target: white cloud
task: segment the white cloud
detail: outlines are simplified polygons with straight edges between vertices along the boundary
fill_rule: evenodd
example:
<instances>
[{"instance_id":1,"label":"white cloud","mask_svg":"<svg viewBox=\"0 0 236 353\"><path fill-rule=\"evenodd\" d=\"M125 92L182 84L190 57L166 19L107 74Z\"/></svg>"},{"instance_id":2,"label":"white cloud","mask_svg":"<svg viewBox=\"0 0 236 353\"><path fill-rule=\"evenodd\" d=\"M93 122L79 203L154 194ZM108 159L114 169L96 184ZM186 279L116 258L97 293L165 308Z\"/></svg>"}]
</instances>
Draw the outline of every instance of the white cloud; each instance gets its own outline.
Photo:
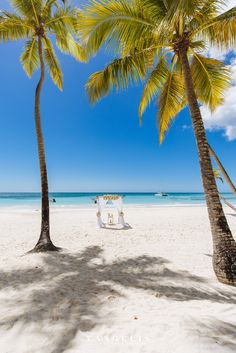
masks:
<instances>
[{"instance_id":1,"label":"white cloud","mask_svg":"<svg viewBox=\"0 0 236 353\"><path fill-rule=\"evenodd\" d=\"M225 101L223 105L216 109L216 111L212 114L206 107L202 106L201 110L205 125L206 129L210 131L215 131L220 130L224 131L225 136L229 141L236 140L236 57L231 63L230 67L232 71L232 87L229 88L225 95Z\"/></svg>"},{"instance_id":2,"label":"white cloud","mask_svg":"<svg viewBox=\"0 0 236 353\"><path fill-rule=\"evenodd\" d=\"M230 0L226 1L226 6L225 4L226 9L231 9L231 8L236 6L235 1L236 0Z\"/></svg>"},{"instance_id":3,"label":"white cloud","mask_svg":"<svg viewBox=\"0 0 236 353\"><path fill-rule=\"evenodd\" d=\"M209 47L205 53L206 56L212 58L217 59L223 61L225 60L230 51L228 50L223 50L213 47Z\"/></svg>"},{"instance_id":4,"label":"white cloud","mask_svg":"<svg viewBox=\"0 0 236 353\"><path fill-rule=\"evenodd\" d=\"M192 125L188 125L184 124L183 126L182 124L182 129L185 130L193 128L192 127Z\"/></svg>"},{"instance_id":5,"label":"white cloud","mask_svg":"<svg viewBox=\"0 0 236 353\"><path fill-rule=\"evenodd\" d=\"M201 107L201 111L203 116L205 126L207 130L212 131L223 131L226 138L231 141L236 139L236 58L231 62L230 67L232 71L232 85L226 93L225 96L225 101L223 105L216 110L213 114L205 107ZM207 50L206 56L215 58L219 60L225 60L228 54L230 53L236 57L236 51L225 51L212 47ZM228 0L223 8L221 12L227 11L236 5L236 0Z\"/></svg>"}]
</instances>

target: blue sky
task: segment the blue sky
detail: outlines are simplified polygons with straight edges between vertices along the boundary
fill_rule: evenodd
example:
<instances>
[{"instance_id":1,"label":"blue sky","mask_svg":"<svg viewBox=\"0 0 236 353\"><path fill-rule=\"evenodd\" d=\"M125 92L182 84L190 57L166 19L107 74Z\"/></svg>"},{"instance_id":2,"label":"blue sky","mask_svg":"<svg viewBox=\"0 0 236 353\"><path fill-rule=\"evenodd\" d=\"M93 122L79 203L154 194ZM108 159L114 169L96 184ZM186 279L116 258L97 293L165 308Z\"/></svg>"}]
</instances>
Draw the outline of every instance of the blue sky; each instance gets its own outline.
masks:
<instances>
[{"instance_id":1,"label":"blue sky","mask_svg":"<svg viewBox=\"0 0 236 353\"><path fill-rule=\"evenodd\" d=\"M50 191L193 191L202 191L198 160L192 128L182 128L191 124L187 108L182 112L172 126L162 146L159 146L156 125L156 115L157 107L153 106L149 108L143 119L143 127L139 126L137 111L142 87L134 87L118 94L114 93L105 98L95 106L90 106L84 90L85 83L91 73L104 67L110 58L102 52L87 64L78 63L68 56L59 55L64 75L64 91L60 92L47 77L42 96L42 119L45 141ZM27 78L19 62L19 58L23 43L0 44L1 75L0 86L0 159L1 166L0 181L0 191L40 191L39 173L33 111L34 107L34 92L38 77L37 72L31 80ZM235 155L236 140L228 141L224 136L224 130L207 133L209 141L219 156L233 180L236 180ZM8 1L2 0L1 8L6 8ZM221 186L221 190L227 190L226 186Z\"/></svg>"}]
</instances>

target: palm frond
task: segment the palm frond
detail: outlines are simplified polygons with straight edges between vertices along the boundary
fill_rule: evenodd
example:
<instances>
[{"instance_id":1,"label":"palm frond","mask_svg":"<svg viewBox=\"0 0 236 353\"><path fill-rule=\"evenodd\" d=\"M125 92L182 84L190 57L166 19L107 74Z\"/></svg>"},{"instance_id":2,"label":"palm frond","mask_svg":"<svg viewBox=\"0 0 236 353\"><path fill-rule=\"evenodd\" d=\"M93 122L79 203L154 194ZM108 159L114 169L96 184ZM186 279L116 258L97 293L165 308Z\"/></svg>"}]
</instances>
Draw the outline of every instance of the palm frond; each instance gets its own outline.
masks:
<instances>
[{"instance_id":1,"label":"palm frond","mask_svg":"<svg viewBox=\"0 0 236 353\"><path fill-rule=\"evenodd\" d=\"M94 103L99 100L102 96L106 96L110 90L112 90L115 86L117 90L120 89L124 89L128 87L128 85L144 79L147 74L148 68L145 53L135 53L131 55L115 60L110 64L102 71L96 72L90 76L89 80L86 86L87 92L89 96L91 102Z\"/></svg>"},{"instance_id":2,"label":"palm frond","mask_svg":"<svg viewBox=\"0 0 236 353\"><path fill-rule=\"evenodd\" d=\"M191 32L195 30L200 26L204 24L208 21L212 21L213 18L217 16L219 12L225 4L225 0L167 0L166 3L167 12L165 18L165 22L167 22L170 27L175 30L178 35L182 35L185 30Z\"/></svg>"},{"instance_id":3,"label":"palm frond","mask_svg":"<svg viewBox=\"0 0 236 353\"><path fill-rule=\"evenodd\" d=\"M185 92L183 77L180 73L171 71L168 76L166 80L160 93L158 101L159 107L158 117L159 133L159 140L161 144L163 142L164 136L166 132L169 128L172 121L183 108L185 106L184 102Z\"/></svg>"},{"instance_id":4,"label":"palm frond","mask_svg":"<svg viewBox=\"0 0 236 353\"><path fill-rule=\"evenodd\" d=\"M194 41L190 42L190 48L197 52L202 52L206 50L206 43L204 41L200 40L196 41Z\"/></svg>"},{"instance_id":5,"label":"palm frond","mask_svg":"<svg viewBox=\"0 0 236 353\"><path fill-rule=\"evenodd\" d=\"M38 47L38 43L36 38L32 38L31 40L27 41L23 52L21 56L20 60L22 64L24 69L29 77L32 77L33 72L37 69L39 68L40 60L39 62Z\"/></svg>"},{"instance_id":6,"label":"palm frond","mask_svg":"<svg viewBox=\"0 0 236 353\"><path fill-rule=\"evenodd\" d=\"M10 0L11 4L14 8L14 12L0 11L0 41L5 41L26 39L27 41L23 52L21 56L21 63L28 76L31 77L33 73L39 66L39 60L37 50L37 44L39 36L44 44L44 58L49 72L55 84L62 90L62 74L58 60L54 51L53 46L49 39L54 35L56 38L56 42L60 50L71 55L80 61L87 61L87 52L81 43L77 29L78 19L78 9L69 5L69 2L62 0L63 4L57 0Z\"/></svg>"},{"instance_id":7,"label":"palm frond","mask_svg":"<svg viewBox=\"0 0 236 353\"><path fill-rule=\"evenodd\" d=\"M215 179L219 180L223 183L224 183L221 173L222 172L218 169L213 169L213 171Z\"/></svg>"},{"instance_id":8,"label":"palm frond","mask_svg":"<svg viewBox=\"0 0 236 353\"><path fill-rule=\"evenodd\" d=\"M235 46L236 42L236 6L231 9L218 16L209 21L202 24L193 34L199 35L199 34L209 40L211 44L220 48L231 48Z\"/></svg>"},{"instance_id":9,"label":"palm frond","mask_svg":"<svg viewBox=\"0 0 236 353\"><path fill-rule=\"evenodd\" d=\"M13 40L13 41L21 39L25 39L32 35L33 31L33 27L26 21L23 20L20 16L4 11L3 10L0 16L0 41L8 41Z\"/></svg>"},{"instance_id":10,"label":"palm frond","mask_svg":"<svg viewBox=\"0 0 236 353\"><path fill-rule=\"evenodd\" d=\"M77 60L81 62L87 62L88 58L86 48L84 47L78 42L75 39L70 33L65 31L65 32L64 36L61 32L57 34L56 35L56 43L58 48L64 53L68 54L72 56Z\"/></svg>"},{"instance_id":11,"label":"palm frond","mask_svg":"<svg viewBox=\"0 0 236 353\"><path fill-rule=\"evenodd\" d=\"M52 33L56 36L56 43L59 49L64 53L68 54L72 56L77 60L82 62L86 62L88 58L87 55L87 51L85 47L78 38L77 26L78 24L78 9L65 4L65 6L61 7L57 7L55 13L51 16L49 20L45 22L45 25L49 30Z\"/></svg>"},{"instance_id":12,"label":"palm frond","mask_svg":"<svg viewBox=\"0 0 236 353\"><path fill-rule=\"evenodd\" d=\"M47 67L50 75L53 81L58 87L61 91L62 90L63 84L63 78L61 68L53 48L52 44L48 38L46 37L43 38L44 50L44 56Z\"/></svg>"},{"instance_id":13,"label":"palm frond","mask_svg":"<svg viewBox=\"0 0 236 353\"><path fill-rule=\"evenodd\" d=\"M152 72L144 88L139 108L139 112L140 122L143 114L147 107L150 103L158 94L163 84L166 80L169 72L168 69L167 64L164 58L162 58L159 62L155 69Z\"/></svg>"},{"instance_id":14,"label":"palm frond","mask_svg":"<svg viewBox=\"0 0 236 353\"><path fill-rule=\"evenodd\" d=\"M209 107L211 111L214 111L219 105L223 103L224 99L224 94L225 90L229 87L231 79L230 78L230 73L229 69L225 66L223 62L213 59L204 57L199 54L193 53L193 59L191 65L191 70L196 94L198 99L201 103L205 104Z\"/></svg>"},{"instance_id":15,"label":"palm frond","mask_svg":"<svg viewBox=\"0 0 236 353\"><path fill-rule=\"evenodd\" d=\"M196 30L207 22L212 21L213 18L215 18L222 8L223 2L222 0L204 0L206 1L202 1L202 6L196 10L188 25L190 31L194 31Z\"/></svg>"},{"instance_id":16,"label":"palm frond","mask_svg":"<svg viewBox=\"0 0 236 353\"><path fill-rule=\"evenodd\" d=\"M65 29L71 33L72 34L77 35L78 14L78 9L76 8L72 8L69 6L64 6L62 7L57 7L56 11L53 14L45 23L45 27L55 33L60 33L60 32L64 33Z\"/></svg>"},{"instance_id":17,"label":"palm frond","mask_svg":"<svg viewBox=\"0 0 236 353\"><path fill-rule=\"evenodd\" d=\"M223 102L224 93L229 84L229 70L219 61L203 57L200 53L206 49L208 43L214 44L218 42L218 46L225 47L236 44L236 7L218 16L219 10L225 1L221 0L112 0L91 0L79 15L78 27L82 34L82 38L87 42L87 47L90 54L96 53L102 45L114 52L119 57L102 71L97 72L91 76L87 85L87 89L91 102L95 102L115 87L124 88L133 83L150 75L149 79L146 84L140 104L139 111L140 118L151 100L158 96L159 108L159 121L160 141L162 141L165 133L174 117L186 106L186 97L182 68L177 54L184 41L188 47L188 57L190 61L194 52L191 66L192 74L197 97L199 101L207 105L213 110ZM139 53L148 49L155 48L155 52L151 57L151 65L144 60L139 68L141 75L137 70L135 59ZM159 62L161 54L166 51L173 52L165 58L165 62ZM152 66L157 67L150 73ZM166 68L161 70L162 63ZM159 68L163 75L158 73ZM171 66L171 71L166 71Z\"/></svg>"},{"instance_id":18,"label":"palm frond","mask_svg":"<svg viewBox=\"0 0 236 353\"><path fill-rule=\"evenodd\" d=\"M143 2L142 6L138 6L140 2L133 0L129 1L123 0L118 1L114 0L103 0L97 1L95 0L85 7L79 25L79 29L87 43L88 50L92 53L96 53L104 42L111 43L115 41L118 43L122 42L127 44L135 41L139 38L142 38L152 31L156 31L156 25L147 9L145 1Z\"/></svg>"},{"instance_id":19,"label":"palm frond","mask_svg":"<svg viewBox=\"0 0 236 353\"><path fill-rule=\"evenodd\" d=\"M43 4L43 0L10 0L10 2L13 8L21 15L26 18L34 18L35 21L38 25L39 23L39 19L38 15L42 12Z\"/></svg>"},{"instance_id":20,"label":"palm frond","mask_svg":"<svg viewBox=\"0 0 236 353\"><path fill-rule=\"evenodd\" d=\"M43 18L45 22L50 20L50 19L52 15L53 4L54 5L58 4L57 3L57 0L46 0L44 5L43 7L42 14L42 18Z\"/></svg>"}]
</instances>

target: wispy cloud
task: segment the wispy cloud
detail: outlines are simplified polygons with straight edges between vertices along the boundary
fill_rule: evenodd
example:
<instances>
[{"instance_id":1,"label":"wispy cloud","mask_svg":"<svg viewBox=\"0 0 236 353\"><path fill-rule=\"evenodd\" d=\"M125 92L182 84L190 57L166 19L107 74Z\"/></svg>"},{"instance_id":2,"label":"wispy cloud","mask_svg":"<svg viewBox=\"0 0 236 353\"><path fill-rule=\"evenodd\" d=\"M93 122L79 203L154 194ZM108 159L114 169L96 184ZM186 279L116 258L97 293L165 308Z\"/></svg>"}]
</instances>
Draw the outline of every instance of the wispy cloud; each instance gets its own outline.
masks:
<instances>
[{"instance_id":1,"label":"wispy cloud","mask_svg":"<svg viewBox=\"0 0 236 353\"><path fill-rule=\"evenodd\" d=\"M189 125L184 124L183 126L182 124L182 129L185 130L191 129L192 127L193 126Z\"/></svg>"}]
</instances>

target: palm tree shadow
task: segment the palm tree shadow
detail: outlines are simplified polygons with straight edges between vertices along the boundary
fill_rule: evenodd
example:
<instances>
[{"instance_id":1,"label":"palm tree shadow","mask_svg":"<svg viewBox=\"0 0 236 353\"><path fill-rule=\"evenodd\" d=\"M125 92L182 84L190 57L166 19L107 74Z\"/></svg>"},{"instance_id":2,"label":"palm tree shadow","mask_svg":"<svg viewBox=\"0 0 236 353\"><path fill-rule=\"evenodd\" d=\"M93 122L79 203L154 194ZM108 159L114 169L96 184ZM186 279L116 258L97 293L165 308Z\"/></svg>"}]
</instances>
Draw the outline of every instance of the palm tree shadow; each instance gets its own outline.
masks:
<instances>
[{"instance_id":1,"label":"palm tree shadow","mask_svg":"<svg viewBox=\"0 0 236 353\"><path fill-rule=\"evenodd\" d=\"M199 342L206 342L215 345L215 343L222 348L222 352L227 350L227 353L230 349L230 351L235 352L236 344L236 338L235 333L236 329L236 325L228 322L211 317L207 317L203 322L202 320L194 323L195 332L198 332Z\"/></svg>"},{"instance_id":2,"label":"palm tree shadow","mask_svg":"<svg viewBox=\"0 0 236 353\"><path fill-rule=\"evenodd\" d=\"M29 268L19 271L0 272L0 294L4 294L4 290L14 289L17 294L14 298L5 299L4 304L7 313L0 321L0 328L9 329L17 323L23 329L36 322L41 333L46 336L50 343L47 347L47 353L62 353L71 346L76 335L82 332L91 331L95 326L112 323L114 313L108 317L103 314L103 307L108 305L110 295L116 299L123 295L125 289L132 288L142 291L146 291L151 295L158 297L166 297L174 301L207 300L213 302L223 303L228 302L236 304L236 294L218 289L211 290L203 278L193 275L186 271L175 271L171 269L171 265L169 261L161 257L142 256L106 263L104 259L102 249L97 246L92 246L79 253L55 253L42 255L43 264L30 269ZM32 257L41 255L28 255Z\"/></svg>"},{"instance_id":3,"label":"palm tree shadow","mask_svg":"<svg viewBox=\"0 0 236 353\"><path fill-rule=\"evenodd\" d=\"M206 256L212 258L214 256L211 254L203 254Z\"/></svg>"},{"instance_id":4,"label":"palm tree shadow","mask_svg":"<svg viewBox=\"0 0 236 353\"><path fill-rule=\"evenodd\" d=\"M229 216L236 217L236 214L234 213L228 213L225 215Z\"/></svg>"}]
</instances>

